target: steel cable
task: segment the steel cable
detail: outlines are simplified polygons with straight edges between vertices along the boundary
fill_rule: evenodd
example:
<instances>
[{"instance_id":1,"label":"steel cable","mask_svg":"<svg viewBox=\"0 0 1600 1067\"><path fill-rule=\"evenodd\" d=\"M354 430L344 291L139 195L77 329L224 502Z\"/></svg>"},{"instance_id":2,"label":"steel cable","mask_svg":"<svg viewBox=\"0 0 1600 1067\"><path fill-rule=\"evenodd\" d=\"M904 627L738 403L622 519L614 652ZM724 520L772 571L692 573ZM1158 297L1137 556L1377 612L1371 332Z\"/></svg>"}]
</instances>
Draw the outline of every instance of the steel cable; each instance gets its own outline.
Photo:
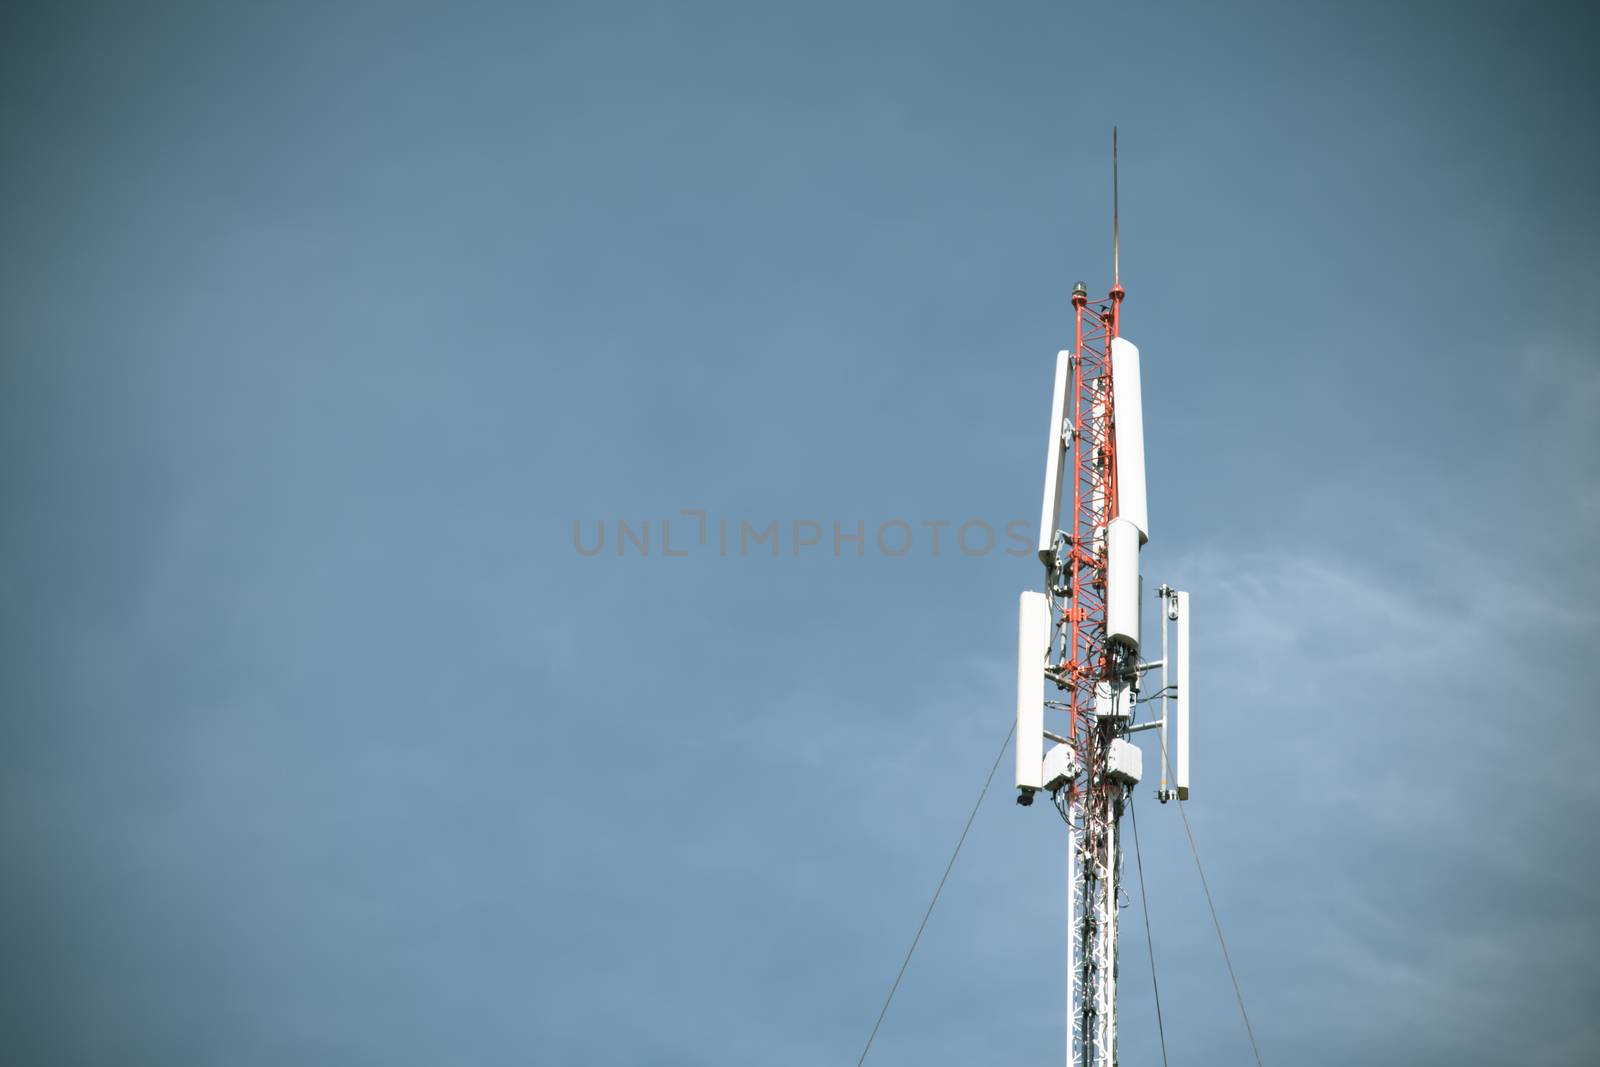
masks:
<instances>
[{"instance_id":1,"label":"steel cable","mask_svg":"<svg viewBox=\"0 0 1600 1067\"><path fill-rule=\"evenodd\" d=\"M883 1006L860 1056L857 1067L861 1067L870 1049L927 924L933 910L990 786L1015 730L1015 721L1013 720L982 788L914 937L888 993Z\"/></svg>"},{"instance_id":2,"label":"steel cable","mask_svg":"<svg viewBox=\"0 0 1600 1067\"><path fill-rule=\"evenodd\" d=\"M1163 1065L1166 1067L1168 1060L1164 1034L1164 1028L1151 933L1148 903L1144 878L1135 807L1130 793L1128 807L1135 844L1136 861L1149 960L1151 973L1155 1007Z\"/></svg>"},{"instance_id":3,"label":"steel cable","mask_svg":"<svg viewBox=\"0 0 1600 1067\"><path fill-rule=\"evenodd\" d=\"M1231 959L1198 852L1198 847L1186 814L1186 802L1178 798L1177 804L1208 907L1219 942L1251 1048L1258 1067L1263 1067L1257 1043ZM1168 773L1171 774L1170 763L1167 763Z\"/></svg>"}]
</instances>

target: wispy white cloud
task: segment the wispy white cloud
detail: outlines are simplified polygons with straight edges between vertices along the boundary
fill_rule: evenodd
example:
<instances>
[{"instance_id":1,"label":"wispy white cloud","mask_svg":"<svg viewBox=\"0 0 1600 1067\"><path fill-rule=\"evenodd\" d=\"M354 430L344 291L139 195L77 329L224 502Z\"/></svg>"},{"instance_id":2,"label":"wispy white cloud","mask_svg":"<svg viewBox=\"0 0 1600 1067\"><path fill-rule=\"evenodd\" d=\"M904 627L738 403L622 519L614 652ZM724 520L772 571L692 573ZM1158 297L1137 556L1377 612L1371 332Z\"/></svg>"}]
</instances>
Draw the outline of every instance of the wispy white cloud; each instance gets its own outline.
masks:
<instances>
[{"instance_id":1,"label":"wispy white cloud","mask_svg":"<svg viewBox=\"0 0 1600 1067\"><path fill-rule=\"evenodd\" d=\"M1574 1050L1595 1048L1596 1029L1584 1004L1547 997L1552 980L1595 990L1600 931L1578 902L1597 871L1595 760L1600 731L1593 714L1596 667L1585 653L1600 635L1600 589L1590 537L1600 471L1591 406L1600 398L1600 376L1591 364L1542 349L1522 365L1543 386L1542 418L1418 486L1407 476L1365 487L1389 506L1355 535L1339 526L1340 494L1332 485L1308 485L1300 502L1313 520L1293 545L1237 551L1210 546L1176 559L1173 569L1195 596L1197 735L1207 759L1196 771L1211 787L1192 807L1215 812L1210 828L1224 891L1254 903L1249 926L1235 925L1245 972L1256 971L1261 1026L1283 1054L1310 1063L1291 1031L1322 1004L1341 1004L1339 1024L1327 1023L1328 1063L1393 1049L1520 1062L1572 1063ZM1482 484L1498 484L1539 502L1492 515L1471 506ZM1540 1039L1528 1046L1526 1021L1539 1018ZM1251 812L1272 809L1271 831ZM1245 826L1265 850L1248 849ZM1259 981L1276 972L1294 982Z\"/></svg>"}]
</instances>

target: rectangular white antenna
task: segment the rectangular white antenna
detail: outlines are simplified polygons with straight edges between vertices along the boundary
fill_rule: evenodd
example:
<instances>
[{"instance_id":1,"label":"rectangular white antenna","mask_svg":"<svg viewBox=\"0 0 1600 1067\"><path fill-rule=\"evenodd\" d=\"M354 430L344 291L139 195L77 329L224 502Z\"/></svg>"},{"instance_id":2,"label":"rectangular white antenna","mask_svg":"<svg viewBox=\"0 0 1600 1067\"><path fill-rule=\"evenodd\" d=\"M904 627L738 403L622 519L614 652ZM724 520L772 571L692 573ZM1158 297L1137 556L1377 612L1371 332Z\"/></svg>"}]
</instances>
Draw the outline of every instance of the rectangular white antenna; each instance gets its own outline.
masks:
<instances>
[{"instance_id":1,"label":"rectangular white antenna","mask_svg":"<svg viewBox=\"0 0 1600 1067\"><path fill-rule=\"evenodd\" d=\"M1106 634L1108 642L1119 642L1138 652L1140 638L1140 585L1139 563L1141 529L1127 516L1119 516L1109 523L1106 530L1107 556L1105 601L1106 609Z\"/></svg>"},{"instance_id":2,"label":"rectangular white antenna","mask_svg":"<svg viewBox=\"0 0 1600 1067\"><path fill-rule=\"evenodd\" d=\"M1068 407L1068 392L1071 381L1071 354L1067 351L1058 352L1052 396L1052 408L1049 432L1043 502L1039 533L1038 554L1041 561L1047 564L1053 559L1056 533L1060 527L1059 514L1062 483L1068 441L1065 429Z\"/></svg>"},{"instance_id":3,"label":"rectangular white antenna","mask_svg":"<svg viewBox=\"0 0 1600 1067\"><path fill-rule=\"evenodd\" d=\"M1176 630L1177 682L1175 726L1176 768L1174 776L1178 800L1187 800L1189 796L1189 739L1190 677L1189 660L1190 656L1189 593L1176 592L1177 612Z\"/></svg>"},{"instance_id":4,"label":"rectangular white antenna","mask_svg":"<svg viewBox=\"0 0 1600 1067\"><path fill-rule=\"evenodd\" d=\"M1137 346L1118 336L1111 343L1113 409L1118 513L1132 522L1139 529L1141 542L1149 539L1145 470L1140 355Z\"/></svg>"},{"instance_id":5,"label":"rectangular white antenna","mask_svg":"<svg viewBox=\"0 0 1600 1067\"><path fill-rule=\"evenodd\" d=\"M1050 646L1050 623L1048 603L1044 594L1034 591L1024 591L1019 597L1016 732L1015 742L1016 764L1016 783L1019 789L1036 790L1043 787L1043 768L1045 668Z\"/></svg>"}]
</instances>

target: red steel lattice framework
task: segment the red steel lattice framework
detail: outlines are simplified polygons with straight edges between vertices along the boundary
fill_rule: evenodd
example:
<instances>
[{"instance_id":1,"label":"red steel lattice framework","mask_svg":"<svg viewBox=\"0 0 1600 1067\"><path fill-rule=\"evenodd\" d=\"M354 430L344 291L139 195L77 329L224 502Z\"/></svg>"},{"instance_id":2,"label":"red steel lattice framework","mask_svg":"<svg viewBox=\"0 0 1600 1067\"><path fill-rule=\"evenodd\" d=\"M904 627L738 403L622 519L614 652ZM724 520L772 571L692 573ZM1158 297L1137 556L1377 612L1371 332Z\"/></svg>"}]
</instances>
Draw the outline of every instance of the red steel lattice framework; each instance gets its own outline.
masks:
<instances>
[{"instance_id":1,"label":"red steel lattice framework","mask_svg":"<svg viewBox=\"0 0 1600 1067\"><path fill-rule=\"evenodd\" d=\"M1069 691L1069 735L1079 752L1085 755L1088 728L1096 722L1097 687L1109 674L1105 608L1106 568L1105 529L1117 510L1110 358L1110 341L1118 336L1120 305L1125 292L1117 285L1105 299L1091 302L1081 286L1074 290L1073 301L1076 313L1075 354L1073 361L1071 417L1074 430L1072 523L1063 555L1065 596L1060 603L1058 626L1065 641L1055 681ZM1080 759L1079 767L1091 767L1091 760Z\"/></svg>"}]
</instances>

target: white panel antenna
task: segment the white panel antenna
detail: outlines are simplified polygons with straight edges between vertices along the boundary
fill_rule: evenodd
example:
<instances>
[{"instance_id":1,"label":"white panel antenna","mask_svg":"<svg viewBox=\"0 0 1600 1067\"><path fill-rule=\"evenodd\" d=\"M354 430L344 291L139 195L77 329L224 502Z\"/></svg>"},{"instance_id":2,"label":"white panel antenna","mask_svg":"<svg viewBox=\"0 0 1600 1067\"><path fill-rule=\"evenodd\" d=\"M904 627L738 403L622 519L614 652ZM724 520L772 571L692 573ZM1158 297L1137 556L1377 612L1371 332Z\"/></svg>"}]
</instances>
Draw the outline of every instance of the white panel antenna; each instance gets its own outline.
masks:
<instances>
[{"instance_id":1,"label":"white panel antenna","mask_svg":"<svg viewBox=\"0 0 1600 1067\"><path fill-rule=\"evenodd\" d=\"M1189 621L1189 593L1180 591L1175 594L1178 614L1176 622L1177 682L1175 721L1176 767L1174 777L1178 800L1187 800L1190 792L1189 783L1190 636Z\"/></svg>"},{"instance_id":2,"label":"white panel antenna","mask_svg":"<svg viewBox=\"0 0 1600 1067\"><path fill-rule=\"evenodd\" d=\"M1035 591L1026 591L1019 596L1016 728L1015 746L1016 760L1016 783L1019 789L1037 790L1043 787L1043 769L1045 669L1050 646L1050 615L1046 595Z\"/></svg>"},{"instance_id":3,"label":"white panel antenna","mask_svg":"<svg viewBox=\"0 0 1600 1067\"><path fill-rule=\"evenodd\" d=\"M1051 420L1049 430L1044 491L1038 546L1038 556L1048 566L1054 559L1056 534L1060 527L1060 502L1066 454L1071 442L1071 428L1067 425L1068 405L1068 393L1071 383L1071 352L1059 351L1057 357L1052 396Z\"/></svg>"},{"instance_id":4,"label":"white panel antenna","mask_svg":"<svg viewBox=\"0 0 1600 1067\"><path fill-rule=\"evenodd\" d=\"M1113 410L1118 512L1138 528L1141 542L1148 540L1149 532L1146 488L1139 348L1120 337L1111 340Z\"/></svg>"}]
</instances>

